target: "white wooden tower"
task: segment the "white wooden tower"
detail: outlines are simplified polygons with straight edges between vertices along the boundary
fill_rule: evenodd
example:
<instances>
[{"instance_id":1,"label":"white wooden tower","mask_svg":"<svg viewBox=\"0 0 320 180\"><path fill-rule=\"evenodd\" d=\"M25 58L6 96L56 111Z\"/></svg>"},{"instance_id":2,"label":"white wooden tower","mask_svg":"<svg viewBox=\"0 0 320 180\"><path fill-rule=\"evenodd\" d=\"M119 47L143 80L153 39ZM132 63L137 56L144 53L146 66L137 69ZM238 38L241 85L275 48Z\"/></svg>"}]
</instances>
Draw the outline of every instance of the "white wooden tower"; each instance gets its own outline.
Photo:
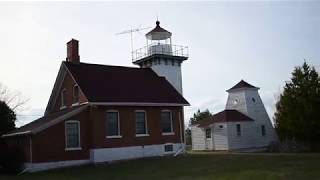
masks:
<instances>
[{"instance_id":1,"label":"white wooden tower","mask_svg":"<svg viewBox=\"0 0 320 180\"><path fill-rule=\"evenodd\" d=\"M182 79L181 66L182 62L188 59L188 48L185 46L173 45L171 37L172 33L160 27L160 22L156 20L156 27L145 35L146 37L146 46L136 50L132 52L132 58L133 64L139 65L142 68L150 68L154 71L160 76L162 76L166 78L176 90L182 94Z\"/></svg>"},{"instance_id":2,"label":"white wooden tower","mask_svg":"<svg viewBox=\"0 0 320 180\"><path fill-rule=\"evenodd\" d=\"M260 132L264 128L266 138L262 138L256 139L256 145L259 146L268 145L272 141L276 141L277 137L274 129L271 122L264 105L262 101L258 92L259 88L252 85L242 80L237 84L228 90L227 89L228 94L228 98L225 109L232 109L237 110L242 113L252 118L254 121L253 131Z\"/></svg>"}]
</instances>

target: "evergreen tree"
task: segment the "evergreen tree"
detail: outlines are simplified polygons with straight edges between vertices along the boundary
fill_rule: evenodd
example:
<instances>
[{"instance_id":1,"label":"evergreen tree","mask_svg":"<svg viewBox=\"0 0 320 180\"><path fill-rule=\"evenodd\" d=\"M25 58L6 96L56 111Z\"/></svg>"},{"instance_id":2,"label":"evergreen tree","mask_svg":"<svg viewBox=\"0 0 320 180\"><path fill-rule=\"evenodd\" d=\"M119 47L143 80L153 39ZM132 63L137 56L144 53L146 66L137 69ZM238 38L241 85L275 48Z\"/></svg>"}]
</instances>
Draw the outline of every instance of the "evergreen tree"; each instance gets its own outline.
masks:
<instances>
[{"instance_id":1,"label":"evergreen tree","mask_svg":"<svg viewBox=\"0 0 320 180\"><path fill-rule=\"evenodd\" d=\"M310 67L305 61L301 67L296 67L292 73L291 81L286 82L284 89L276 106L275 120L278 133L281 139L292 140L313 144L319 144L320 140L320 78L317 72L314 67Z\"/></svg>"},{"instance_id":2,"label":"evergreen tree","mask_svg":"<svg viewBox=\"0 0 320 180\"><path fill-rule=\"evenodd\" d=\"M15 129L16 114L14 112L4 101L0 101L0 136L11 131Z\"/></svg>"},{"instance_id":3,"label":"evergreen tree","mask_svg":"<svg viewBox=\"0 0 320 180\"><path fill-rule=\"evenodd\" d=\"M207 110L201 112L199 108L198 111L195 113L194 114L192 118L190 118L189 124L191 125L203 120L211 116L212 116L212 115L208 109L205 109Z\"/></svg>"}]
</instances>

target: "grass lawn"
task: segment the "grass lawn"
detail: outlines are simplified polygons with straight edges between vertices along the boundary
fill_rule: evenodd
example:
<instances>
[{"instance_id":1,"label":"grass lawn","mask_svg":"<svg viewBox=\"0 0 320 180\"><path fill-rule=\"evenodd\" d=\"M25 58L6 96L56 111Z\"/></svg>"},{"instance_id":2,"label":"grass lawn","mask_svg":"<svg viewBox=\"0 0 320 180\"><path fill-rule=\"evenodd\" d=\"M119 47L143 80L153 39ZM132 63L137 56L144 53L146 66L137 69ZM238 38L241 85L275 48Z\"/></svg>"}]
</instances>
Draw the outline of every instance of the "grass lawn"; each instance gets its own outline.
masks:
<instances>
[{"instance_id":1,"label":"grass lawn","mask_svg":"<svg viewBox=\"0 0 320 180\"><path fill-rule=\"evenodd\" d=\"M162 179L178 179L189 180L202 179L227 179L256 180L273 179L289 180L304 179L302 180L320 179L320 154L238 154L204 153L193 153L183 156L175 157L144 159L119 162L106 165L89 166L49 171L29 174L25 174L18 176L6 176L0 175L0 179L52 180L74 179L76 180L83 179L93 180L96 179L107 179L105 180L118 179L138 180L145 179L155 180Z\"/></svg>"}]
</instances>

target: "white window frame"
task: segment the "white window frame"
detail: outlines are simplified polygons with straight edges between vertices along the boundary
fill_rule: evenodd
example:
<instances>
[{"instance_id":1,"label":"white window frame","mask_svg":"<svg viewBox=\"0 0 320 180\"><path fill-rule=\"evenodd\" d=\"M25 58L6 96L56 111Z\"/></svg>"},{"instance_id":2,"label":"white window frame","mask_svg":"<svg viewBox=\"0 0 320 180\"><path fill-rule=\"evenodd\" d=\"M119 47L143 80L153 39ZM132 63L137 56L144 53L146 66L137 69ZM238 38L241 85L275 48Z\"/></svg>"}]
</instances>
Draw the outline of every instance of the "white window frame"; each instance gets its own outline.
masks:
<instances>
[{"instance_id":1,"label":"white window frame","mask_svg":"<svg viewBox=\"0 0 320 180\"><path fill-rule=\"evenodd\" d=\"M165 143L163 147L164 149L164 154L170 154L174 153L174 144L172 143ZM172 151L165 151L165 146L168 145L172 145Z\"/></svg>"},{"instance_id":2,"label":"white window frame","mask_svg":"<svg viewBox=\"0 0 320 180\"><path fill-rule=\"evenodd\" d=\"M166 110L162 110L161 113L164 112L170 112L170 116L171 120L170 118L171 122L171 132L162 132L163 133L161 134L165 136L168 135L174 135L175 133L174 134L173 123L173 114L171 110L167 110L166 108ZM161 129L161 131L162 131L163 126ZM161 120L162 122L162 119Z\"/></svg>"},{"instance_id":3,"label":"white window frame","mask_svg":"<svg viewBox=\"0 0 320 180\"><path fill-rule=\"evenodd\" d=\"M72 107L73 106L75 106L79 105L80 97L80 90L78 85L76 84L74 84L73 89L72 98L73 96L72 103L73 101ZM78 98L77 102L73 102L74 101L75 95L75 87L79 88L78 89Z\"/></svg>"},{"instance_id":4,"label":"white window frame","mask_svg":"<svg viewBox=\"0 0 320 180\"><path fill-rule=\"evenodd\" d=\"M106 112L106 123L109 123L107 121L108 121L107 117L107 113L110 113L108 112L112 113L116 112L118 116L118 135L116 135L110 136L106 135L106 138L112 139L113 138L122 138L122 136L120 130L120 115L118 110L107 110Z\"/></svg>"},{"instance_id":5,"label":"white window frame","mask_svg":"<svg viewBox=\"0 0 320 180\"><path fill-rule=\"evenodd\" d=\"M134 113L141 112L144 112L145 114L145 132L147 133L143 134L136 134L136 137L142 137L149 136L148 129L147 117L147 113L146 110L135 110ZM136 118L135 120L135 132L136 130ZM134 117L136 117L135 114L134 115Z\"/></svg>"},{"instance_id":6,"label":"white window frame","mask_svg":"<svg viewBox=\"0 0 320 180\"><path fill-rule=\"evenodd\" d=\"M81 145L81 140L80 121L76 120L67 120L69 121L65 121L65 151L71 151L78 150L82 150ZM79 143L79 147L73 147L71 148L67 147L67 131L66 124L68 124L69 123L77 123L78 125L78 129L79 137L78 135L79 140L78 138Z\"/></svg>"},{"instance_id":7,"label":"white window frame","mask_svg":"<svg viewBox=\"0 0 320 180\"><path fill-rule=\"evenodd\" d=\"M60 109L63 109L67 107L67 104L64 104L64 102L66 99L65 98L67 97L64 97L64 92L68 92L67 91L65 87L64 90L63 88L60 94L61 98L61 104Z\"/></svg>"}]
</instances>

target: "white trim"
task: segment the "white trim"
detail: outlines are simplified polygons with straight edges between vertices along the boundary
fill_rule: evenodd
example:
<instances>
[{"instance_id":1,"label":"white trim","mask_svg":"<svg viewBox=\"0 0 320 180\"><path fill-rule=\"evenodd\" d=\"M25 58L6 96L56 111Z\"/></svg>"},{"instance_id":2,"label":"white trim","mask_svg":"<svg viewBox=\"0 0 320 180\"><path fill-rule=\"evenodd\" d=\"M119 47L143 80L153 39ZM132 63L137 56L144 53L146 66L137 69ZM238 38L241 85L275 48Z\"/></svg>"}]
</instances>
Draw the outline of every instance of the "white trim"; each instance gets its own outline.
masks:
<instances>
[{"instance_id":1,"label":"white trim","mask_svg":"<svg viewBox=\"0 0 320 180\"><path fill-rule=\"evenodd\" d=\"M112 112L110 113L115 112L116 112L118 117L118 134L117 135L107 136L109 135L105 136L108 138L121 138L122 136L121 137L120 126L120 114L118 110L117 110L109 109L111 110L107 110L106 113L106 121L107 121L108 121L107 117L107 113ZM106 131L108 130L106 129L105 129ZM108 123L108 122L105 122L107 123ZM108 132L106 133L108 134Z\"/></svg>"},{"instance_id":2,"label":"white trim","mask_svg":"<svg viewBox=\"0 0 320 180\"><path fill-rule=\"evenodd\" d=\"M164 143L162 144L153 144L149 145L131 146L122 147L110 148L104 148L90 149L90 158L92 161L94 163L109 162L121 160L135 159L147 157L154 157L168 155L173 155L179 152L180 151L183 144L179 143L168 143L173 145L173 151L171 152L164 152Z\"/></svg>"},{"instance_id":3,"label":"white trim","mask_svg":"<svg viewBox=\"0 0 320 180\"><path fill-rule=\"evenodd\" d=\"M80 105L78 101L77 103L73 103L72 106L72 107Z\"/></svg>"},{"instance_id":4,"label":"white trim","mask_svg":"<svg viewBox=\"0 0 320 180\"><path fill-rule=\"evenodd\" d=\"M144 102L89 102L89 104L94 105L100 105L113 106L111 105L118 106L190 106L190 104L186 104L172 103L160 103Z\"/></svg>"},{"instance_id":5,"label":"white trim","mask_svg":"<svg viewBox=\"0 0 320 180\"><path fill-rule=\"evenodd\" d=\"M149 136L147 122L147 114L146 110L136 110L133 112L138 113L136 112L141 112L145 113L145 117L144 115L145 119L145 134L137 134L137 131L136 133L135 131L136 137ZM135 130L136 132L136 118L135 120Z\"/></svg>"},{"instance_id":6,"label":"white trim","mask_svg":"<svg viewBox=\"0 0 320 180\"><path fill-rule=\"evenodd\" d=\"M165 109L166 110L161 110L161 114L163 112L169 112L170 114L171 131L169 132L163 132L162 131L162 135L174 135L173 122L173 114L171 110ZM161 132L163 129L162 130L163 126L161 129ZM161 116L162 118L162 115ZM162 119L161 120L162 122Z\"/></svg>"},{"instance_id":7,"label":"white trim","mask_svg":"<svg viewBox=\"0 0 320 180\"><path fill-rule=\"evenodd\" d=\"M146 137L151 135L148 134L137 134L134 136L139 137Z\"/></svg>"},{"instance_id":8,"label":"white trim","mask_svg":"<svg viewBox=\"0 0 320 180\"><path fill-rule=\"evenodd\" d=\"M29 134L32 132L30 131L25 131L23 132L19 132L15 133L7 134L2 135L1 137L9 137L19 135Z\"/></svg>"},{"instance_id":9,"label":"white trim","mask_svg":"<svg viewBox=\"0 0 320 180\"><path fill-rule=\"evenodd\" d=\"M60 110L62 110L66 108L68 107L66 106L62 106L61 105Z\"/></svg>"},{"instance_id":10,"label":"white trim","mask_svg":"<svg viewBox=\"0 0 320 180\"><path fill-rule=\"evenodd\" d=\"M68 151L77 150L81 150L81 138L80 125L80 121L78 120L67 120L69 121L65 121L64 125L65 123L65 150ZM77 147L68 147L67 142L68 142L67 139L67 132L66 125L69 123L77 123L78 125L78 136L79 146Z\"/></svg>"},{"instance_id":11,"label":"white trim","mask_svg":"<svg viewBox=\"0 0 320 180\"><path fill-rule=\"evenodd\" d=\"M175 133L173 132L169 132L165 133L162 133L163 136L175 135Z\"/></svg>"},{"instance_id":12,"label":"white trim","mask_svg":"<svg viewBox=\"0 0 320 180\"><path fill-rule=\"evenodd\" d=\"M65 148L65 151L71 151L82 150L82 148L80 147L76 147L74 148Z\"/></svg>"},{"instance_id":13,"label":"white trim","mask_svg":"<svg viewBox=\"0 0 320 180\"><path fill-rule=\"evenodd\" d=\"M113 136L106 136L106 138L111 139L123 138L122 137L122 135L115 135Z\"/></svg>"}]
</instances>

